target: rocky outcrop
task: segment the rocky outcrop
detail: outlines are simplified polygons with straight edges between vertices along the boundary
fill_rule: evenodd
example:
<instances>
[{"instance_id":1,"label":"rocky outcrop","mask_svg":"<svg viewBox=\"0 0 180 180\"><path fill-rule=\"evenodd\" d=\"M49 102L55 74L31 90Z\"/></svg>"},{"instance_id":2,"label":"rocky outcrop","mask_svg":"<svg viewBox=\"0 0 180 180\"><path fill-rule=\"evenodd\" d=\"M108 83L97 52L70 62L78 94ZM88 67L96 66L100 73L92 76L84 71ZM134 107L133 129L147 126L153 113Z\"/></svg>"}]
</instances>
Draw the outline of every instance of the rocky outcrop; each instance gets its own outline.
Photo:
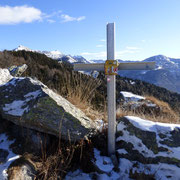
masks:
<instances>
[{"instance_id":1,"label":"rocky outcrop","mask_svg":"<svg viewBox=\"0 0 180 180\"><path fill-rule=\"evenodd\" d=\"M11 75L15 77L19 77L25 72L28 67L26 64L24 64L20 66L13 66L8 69L9 70Z\"/></svg>"},{"instance_id":2,"label":"rocky outcrop","mask_svg":"<svg viewBox=\"0 0 180 180\"><path fill-rule=\"evenodd\" d=\"M13 76L11 76L8 70L9 69L1 69L0 67L0 85L7 83L9 80L13 78Z\"/></svg>"},{"instance_id":3,"label":"rocky outcrop","mask_svg":"<svg viewBox=\"0 0 180 180\"><path fill-rule=\"evenodd\" d=\"M169 177L174 177L173 172L175 173L180 167L180 154L179 156L180 148L180 142L179 144L180 136L180 125L176 124L171 124L159 123L141 119L141 118L131 116L127 116L118 120L116 146L119 159L127 159L132 162L138 167L138 164L144 164L144 166L153 167L158 167L161 171L164 167L164 172L168 174L169 172Z\"/></svg>"},{"instance_id":4,"label":"rocky outcrop","mask_svg":"<svg viewBox=\"0 0 180 180\"><path fill-rule=\"evenodd\" d=\"M95 179L124 179L122 180L131 179L149 179L178 180L180 177L180 153L180 124L171 124L155 122L143 119L133 116L126 116L122 118L117 120L116 148L116 153L119 164L120 165L116 166L112 158L105 156L108 153L104 153L104 149L107 149L106 142L107 144L106 134L103 134L103 139L101 136L97 141L93 141L96 146L100 150L94 149L94 158L92 161L94 164L95 174L94 172L87 174L83 172L78 170L67 174L66 179L74 179L72 178L81 179L82 176L85 179L93 179L95 176Z\"/></svg>"},{"instance_id":5,"label":"rocky outcrop","mask_svg":"<svg viewBox=\"0 0 180 180\"><path fill-rule=\"evenodd\" d=\"M9 120L18 125L32 129L34 129L45 133L54 135L58 137L60 136L65 140L79 140L84 137L90 135L91 132L95 130L95 125L84 113L62 97L46 87L46 86L39 81L31 78L24 78L12 78L9 82L5 84L0 86L0 113L4 119Z\"/></svg>"},{"instance_id":6,"label":"rocky outcrop","mask_svg":"<svg viewBox=\"0 0 180 180\"><path fill-rule=\"evenodd\" d=\"M137 95L130 92L122 91L120 93L122 97L120 104L118 109L123 109L129 111L137 112L145 114L149 114L154 113L156 114L161 110L159 106L155 103L149 100L142 96Z\"/></svg>"}]
</instances>

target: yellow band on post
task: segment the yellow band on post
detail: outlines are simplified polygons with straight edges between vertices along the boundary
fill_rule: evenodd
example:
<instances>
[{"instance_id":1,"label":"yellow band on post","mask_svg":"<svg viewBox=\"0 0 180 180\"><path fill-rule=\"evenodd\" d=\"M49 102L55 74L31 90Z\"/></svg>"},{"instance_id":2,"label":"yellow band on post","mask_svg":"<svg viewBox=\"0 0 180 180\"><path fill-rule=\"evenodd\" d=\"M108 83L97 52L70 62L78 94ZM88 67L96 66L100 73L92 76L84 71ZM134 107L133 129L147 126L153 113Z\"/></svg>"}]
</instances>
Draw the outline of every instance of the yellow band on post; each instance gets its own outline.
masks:
<instances>
[{"instance_id":1,"label":"yellow band on post","mask_svg":"<svg viewBox=\"0 0 180 180\"><path fill-rule=\"evenodd\" d=\"M116 60L106 60L105 63L104 67L105 75L117 75L118 73L118 61Z\"/></svg>"}]
</instances>

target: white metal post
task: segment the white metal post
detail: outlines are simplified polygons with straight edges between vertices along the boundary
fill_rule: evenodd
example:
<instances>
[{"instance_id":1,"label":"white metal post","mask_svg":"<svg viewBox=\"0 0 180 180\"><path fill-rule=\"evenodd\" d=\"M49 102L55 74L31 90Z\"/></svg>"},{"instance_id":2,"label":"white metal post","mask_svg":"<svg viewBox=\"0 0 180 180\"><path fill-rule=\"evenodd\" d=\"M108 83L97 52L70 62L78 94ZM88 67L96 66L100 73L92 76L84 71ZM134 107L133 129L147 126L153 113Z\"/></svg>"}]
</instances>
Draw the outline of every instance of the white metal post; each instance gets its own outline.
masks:
<instances>
[{"instance_id":1,"label":"white metal post","mask_svg":"<svg viewBox=\"0 0 180 180\"><path fill-rule=\"evenodd\" d=\"M108 152L109 156L111 156L115 154L115 143L116 123L116 79L115 75L107 75L107 91L108 111ZM115 60L115 24L113 23L108 23L107 26L107 60ZM137 62L131 63L133 62L129 63L119 63L118 70L151 70L155 68L155 63L153 62ZM95 70L100 71L104 70L106 64L102 63L96 63L94 64L74 64L74 70L79 71L90 71Z\"/></svg>"},{"instance_id":2,"label":"white metal post","mask_svg":"<svg viewBox=\"0 0 180 180\"><path fill-rule=\"evenodd\" d=\"M107 75L107 92L108 110L108 154L111 155L115 153L115 141L116 123L116 85L116 79L115 75ZM107 26L107 60L115 60L115 24L113 23L108 23Z\"/></svg>"}]
</instances>

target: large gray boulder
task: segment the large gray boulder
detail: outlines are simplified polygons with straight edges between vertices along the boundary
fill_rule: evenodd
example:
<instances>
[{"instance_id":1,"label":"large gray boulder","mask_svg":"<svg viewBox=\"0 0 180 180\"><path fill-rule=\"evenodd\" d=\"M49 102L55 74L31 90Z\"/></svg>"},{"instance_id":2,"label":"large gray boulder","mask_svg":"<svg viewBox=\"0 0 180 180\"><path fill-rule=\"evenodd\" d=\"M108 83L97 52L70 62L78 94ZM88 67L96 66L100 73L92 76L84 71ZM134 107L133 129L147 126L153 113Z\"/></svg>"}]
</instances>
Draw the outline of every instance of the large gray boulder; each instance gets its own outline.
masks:
<instances>
[{"instance_id":1,"label":"large gray boulder","mask_svg":"<svg viewBox=\"0 0 180 180\"><path fill-rule=\"evenodd\" d=\"M32 129L59 137L59 136L65 140L79 140L89 135L94 132L96 128L94 122L87 117L82 111L78 109L68 101L62 97L51 90L46 86L39 81L31 78L19 78L13 78L7 83L0 85L0 113L3 118L13 122L18 125Z\"/></svg>"}]
</instances>

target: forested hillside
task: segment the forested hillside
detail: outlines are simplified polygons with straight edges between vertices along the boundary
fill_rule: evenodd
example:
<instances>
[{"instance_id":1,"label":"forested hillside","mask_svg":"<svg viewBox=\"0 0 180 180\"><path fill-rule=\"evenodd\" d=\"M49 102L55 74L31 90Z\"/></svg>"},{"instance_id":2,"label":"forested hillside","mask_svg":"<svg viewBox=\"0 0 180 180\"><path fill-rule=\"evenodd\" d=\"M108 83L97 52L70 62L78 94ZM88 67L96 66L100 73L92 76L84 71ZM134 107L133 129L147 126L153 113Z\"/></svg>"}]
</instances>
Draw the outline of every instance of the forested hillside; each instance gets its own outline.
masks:
<instances>
[{"instance_id":1,"label":"forested hillside","mask_svg":"<svg viewBox=\"0 0 180 180\"><path fill-rule=\"evenodd\" d=\"M102 71L96 80L90 76L73 71L72 65L68 63L58 63L57 61L47 57L46 55L34 52L20 51L14 52L16 51L4 51L0 53L0 68L8 68L13 65L18 65L27 64L29 69L22 75L34 77L38 79L48 86L49 88L54 89L60 94L66 97L73 93L78 95L85 99L89 101L95 108L103 108L106 95L106 82L104 74L103 75ZM180 95L176 93L168 91L167 89L163 88L138 80L134 80L127 78L122 77L118 75L117 77L117 81L116 85L117 89L117 101L120 102L121 96L120 91L128 91L132 92L136 94L143 95L153 96L170 104L173 109L180 112ZM89 93L87 98L87 92Z\"/></svg>"}]
</instances>

